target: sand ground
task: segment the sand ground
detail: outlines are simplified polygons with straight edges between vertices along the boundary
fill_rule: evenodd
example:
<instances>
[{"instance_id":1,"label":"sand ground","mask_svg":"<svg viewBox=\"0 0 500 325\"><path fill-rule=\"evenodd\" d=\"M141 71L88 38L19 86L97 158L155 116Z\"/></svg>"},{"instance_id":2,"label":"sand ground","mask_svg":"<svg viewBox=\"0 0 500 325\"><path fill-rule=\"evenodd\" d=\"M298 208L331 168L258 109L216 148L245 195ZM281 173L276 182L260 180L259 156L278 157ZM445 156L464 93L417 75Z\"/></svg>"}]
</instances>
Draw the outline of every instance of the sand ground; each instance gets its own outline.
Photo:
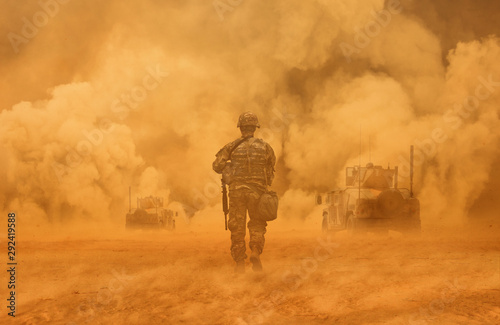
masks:
<instances>
[{"instance_id":1,"label":"sand ground","mask_svg":"<svg viewBox=\"0 0 500 325\"><path fill-rule=\"evenodd\" d=\"M397 324L500 324L500 241L498 228L486 226L473 233L463 230L448 234L435 230L427 230L419 237L408 237L400 234L351 236L345 233L324 235L313 229L281 229L269 226L265 251L262 256L265 272L256 275L248 263L245 275L235 275L229 252L229 233L221 229L208 230L154 231L117 232L108 236L57 236L52 240L24 239L18 243L17 318L6 318L7 309L3 308L0 323L11 322L17 324ZM7 294L2 284L2 297Z\"/></svg>"}]
</instances>

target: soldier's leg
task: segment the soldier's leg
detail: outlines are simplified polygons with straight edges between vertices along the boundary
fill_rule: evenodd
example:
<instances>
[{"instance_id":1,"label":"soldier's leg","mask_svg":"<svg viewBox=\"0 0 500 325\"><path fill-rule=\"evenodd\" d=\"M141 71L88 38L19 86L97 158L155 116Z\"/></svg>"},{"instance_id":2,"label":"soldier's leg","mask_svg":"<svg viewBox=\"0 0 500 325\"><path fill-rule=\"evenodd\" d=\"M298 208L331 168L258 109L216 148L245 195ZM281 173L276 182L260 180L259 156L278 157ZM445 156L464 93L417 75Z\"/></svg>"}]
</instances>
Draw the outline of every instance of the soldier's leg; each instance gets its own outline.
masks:
<instances>
[{"instance_id":1,"label":"soldier's leg","mask_svg":"<svg viewBox=\"0 0 500 325\"><path fill-rule=\"evenodd\" d=\"M245 198L241 192L236 191L232 193L230 191L229 210L228 228L231 232L231 254L233 258L236 262L243 261L247 258L245 253L246 249L245 239L246 231L246 210Z\"/></svg>"},{"instance_id":2,"label":"soldier's leg","mask_svg":"<svg viewBox=\"0 0 500 325\"><path fill-rule=\"evenodd\" d=\"M250 239L249 246L252 251L256 251L259 255L262 253L264 246L265 241L265 237L267 222L262 219L258 212L258 201L260 197L257 193L252 192L248 197L248 209L249 219L248 226L250 235Z\"/></svg>"}]
</instances>

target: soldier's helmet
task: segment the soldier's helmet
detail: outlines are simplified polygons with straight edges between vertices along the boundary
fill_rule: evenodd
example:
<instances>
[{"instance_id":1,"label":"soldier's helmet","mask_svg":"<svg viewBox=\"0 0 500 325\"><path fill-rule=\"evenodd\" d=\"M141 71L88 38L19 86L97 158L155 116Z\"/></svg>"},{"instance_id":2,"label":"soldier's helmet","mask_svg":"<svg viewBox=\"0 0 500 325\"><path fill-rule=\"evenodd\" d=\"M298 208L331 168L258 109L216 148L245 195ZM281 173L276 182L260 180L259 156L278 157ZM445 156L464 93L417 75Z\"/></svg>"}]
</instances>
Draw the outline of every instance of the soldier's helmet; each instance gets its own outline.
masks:
<instances>
[{"instance_id":1,"label":"soldier's helmet","mask_svg":"<svg viewBox=\"0 0 500 325\"><path fill-rule=\"evenodd\" d=\"M237 126L238 128L244 126L254 126L260 128L260 125L257 117L254 113L250 112L245 112L240 115L239 118Z\"/></svg>"}]
</instances>

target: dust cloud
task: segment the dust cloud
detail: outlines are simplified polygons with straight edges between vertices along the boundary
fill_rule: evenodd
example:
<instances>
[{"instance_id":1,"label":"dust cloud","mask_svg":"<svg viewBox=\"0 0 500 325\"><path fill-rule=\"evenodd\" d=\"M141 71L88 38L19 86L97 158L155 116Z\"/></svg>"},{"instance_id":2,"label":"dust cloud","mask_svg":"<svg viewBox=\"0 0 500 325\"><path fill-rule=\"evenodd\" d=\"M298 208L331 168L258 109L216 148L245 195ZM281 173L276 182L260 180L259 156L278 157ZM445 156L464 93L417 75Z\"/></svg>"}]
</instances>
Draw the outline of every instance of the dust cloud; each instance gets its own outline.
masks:
<instances>
[{"instance_id":1,"label":"dust cloud","mask_svg":"<svg viewBox=\"0 0 500 325\"><path fill-rule=\"evenodd\" d=\"M498 242L493 239L498 226L499 153L500 25L497 18L500 8L498 1L325 0L303 1L148 1L133 4L117 1L44 0L37 2L1 2L0 51L0 152L0 200L3 223L8 211L16 211L27 265L23 307L33 310L22 315L24 323L61 321L79 309L77 322L139 322L150 298L168 305L170 322L237 324L254 323L330 323L334 321L357 324L373 319L396 323L412 317L420 322L435 318L413 313L434 302L436 291L447 288L449 279L457 304L447 303L439 316L451 322L464 322L465 310L480 308L471 302L476 294L484 302L494 296L468 289L492 288ZM255 111L262 125L257 134L272 145L278 158L274 188L281 196L279 218L269 225L266 248L267 277L230 278L229 245L220 207L220 178L210 169L216 151L239 135L236 123L240 112ZM303 288L290 290L313 255L318 244L321 208L314 205L314 194L343 186L345 167L372 162L378 165L400 166L400 186L409 187L409 145L415 145L415 194L421 201L422 239L380 238L358 239L335 237L341 246L309 272ZM124 231L129 186L132 190L132 208L137 196L163 196L168 207L178 212L176 232ZM467 248L453 232L461 226L473 227L472 246ZM113 283L122 267L135 279L118 291ZM165 323L163 312L154 308L143 322ZM61 273L49 286L38 282L41 274ZM461 318L447 318L451 308L462 308ZM408 274L415 278L416 294L405 282ZM57 298L68 302L56 311L50 309ZM482 266L489 276L481 283L470 280L481 275ZM478 250L487 251L479 264L472 257ZM440 229L452 227L450 238L442 239ZM357 307L371 311L363 318L356 314ZM407 316L391 319L393 309ZM236 304L242 307L217 317ZM486 233L490 246L478 239ZM393 279L392 287L385 287L387 277ZM204 309L207 319L199 319L199 311ZM95 269L88 267L93 260L99 261ZM373 292L384 292L383 302ZM398 306L399 293L406 301ZM285 296L269 296L273 290ZM460 262L468 266L460 273ZM288 270L298 270L289 278ZM42 265L55 265L45 271ZM346 257L343 265L334 264Z\"/></svg>"},{"instance_id":2,"label":"dust cloud","mask_svg":"<svg viewBox=\"0 0 500 325\"><path fill-rule=\"evenodd\" d=\"M444 2L418 4L408 1L303 2L263 4L246 3L226 11L193 2L160 4L151 0L133 8L115 1L100 7L101 15L92 10L98 3L50 2L21 6L4 4L11 13L1 29L8 37L3 40L2 86L11 90L2 97L1 132L6 177L2 185L3 208L23 212L30 223L69 222L74 219L119 222L129 185L137 195L161 194L180 204L189 216L216 203L215 177L209 167L215 151L238 134L233 125L240 111L254 110L260 117L264 126L261 135L275 147L279 158L277 191L305 191L308 201L314 192L342 185L343 168L361 161L405 166L409 144L417 145L417 193L423 198L424 221L463 223L476 199L490 190L489 172L498 154L498 64L497 26L485 17L495 4L472 6L470 1L460 1L471 28L456 28L443 34L435 15L455 26L452 11L443 10Z\"/></svg>"},{"instance_id":3,"label":"dust cloud","mask_svg":"<svg viewBox=\"0 0 500 325\"><path fill-rule=\"evenodd\" d=\"M362 162L407 166L409 145L416 145L416 192L422 199L424 223L465 223L470 207L495 183L488 177L498 153L498 82L499 78L497 24L488 19L497 4L472 5L472 1L459 1L449 11L445 1L432 2L390 1L277 2L265 4L242 3L231 8L188 2L182 4L147 1L133 7L114 1L106 5L54 0L28 5L2 4L9 14L2 26L2 88L11 90L1 97L1 139L6 173L1 189L3 209L22 212L30 224L84 220L121 222L129 185L135 195L159 194L170 197L189 216L217 203L216 178L209 165L220 146L238 136L235 121L240 112L253 109L264 124L260 135L275 147L279 158L276 189L284 196L301 190L308 201L315 192L342 185L344 167ZM445 22L455 26L454 12L460 11L469 25L444 31ZM293 210L305 204L298 198L283 210ZM307 212L285 214L304 219ZM402 185L409 186L403 174Z\"/></svg>"}]
</instances>

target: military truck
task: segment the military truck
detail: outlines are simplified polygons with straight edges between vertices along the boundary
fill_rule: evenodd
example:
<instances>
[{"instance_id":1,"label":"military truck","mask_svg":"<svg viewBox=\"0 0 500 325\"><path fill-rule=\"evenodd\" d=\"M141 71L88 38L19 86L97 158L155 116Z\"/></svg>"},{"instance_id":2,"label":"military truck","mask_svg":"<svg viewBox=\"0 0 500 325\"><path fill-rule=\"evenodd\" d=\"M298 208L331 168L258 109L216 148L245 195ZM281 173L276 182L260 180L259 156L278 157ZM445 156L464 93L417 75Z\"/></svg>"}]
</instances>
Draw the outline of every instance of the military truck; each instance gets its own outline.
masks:
<instances>
[{"instance_id":1,"label":"military truck","mask_svg":"<svg viewBox=\"0 0 500 325\"><path fill-rule=\"evenodd\" d=\"M178 214L172 210L163 208L163 204L164 202L162 197L158 197L150 196L142 198L137 198L137 208L133 211L132 209L129 195L129 212L126 216L126 229L149 228L154 228L171 230L175 230L175 217Z\"/></svg>"},{"instance_id":2,"label":"military truck","mask_svg":"<svg viewBox=\"0 0 500 325\"><path fill-rule=\"evenodd\" d=\"M390 168L385 168L368 163L365 167L355 166L346 168L345 187L333 190L323 195L318 195L316 199L318 204L324 204L322 227L323 231L348 230L352 232L385 230L408 231L420 231L420 204L418 199L413 196L413 145L410 150L410 189L398 187L398 167Z\"/></svg>"}]
</instances>

